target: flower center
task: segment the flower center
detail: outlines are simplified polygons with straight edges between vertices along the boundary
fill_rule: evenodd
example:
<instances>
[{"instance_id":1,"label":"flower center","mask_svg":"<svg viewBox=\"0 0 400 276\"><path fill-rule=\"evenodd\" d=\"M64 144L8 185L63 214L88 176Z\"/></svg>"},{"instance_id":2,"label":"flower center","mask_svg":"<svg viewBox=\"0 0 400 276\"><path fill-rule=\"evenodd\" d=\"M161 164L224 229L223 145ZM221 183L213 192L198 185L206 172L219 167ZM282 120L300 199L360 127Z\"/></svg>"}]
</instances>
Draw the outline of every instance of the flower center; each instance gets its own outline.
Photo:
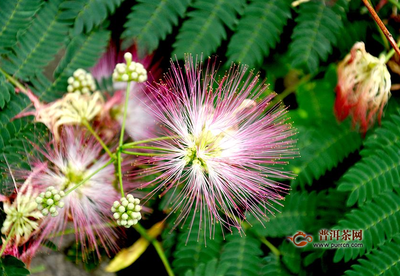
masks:
<instances>
[{"instance_id":1,"label":"flower center","mask_svg":"<svg viewBox=\"0 0 400 276\"><path fill-rule=\"evenodd\" d=\"M224 136L222 132L215 136L210 130L203 129L200 135L196 137L190 134L188 146L185 153L184 160L188 166L192 166L194 170L195 169L200 169L204 171L208 172L207 160L210 158L214 158L221 155L221 149L220 145L222 140Z\"/></svg>"},{"instance_id":2,"label":"flower center","mask_svg":"<svg viewBox=\"0 0 400 276\"><path fill-rule=\"evenodd\" d=\"M75 168L73 168L70 164L65 174L66 179L64 185L61 190L66 190L80 183L84 178L84 172Z\"/></svg>"}]
</instances>

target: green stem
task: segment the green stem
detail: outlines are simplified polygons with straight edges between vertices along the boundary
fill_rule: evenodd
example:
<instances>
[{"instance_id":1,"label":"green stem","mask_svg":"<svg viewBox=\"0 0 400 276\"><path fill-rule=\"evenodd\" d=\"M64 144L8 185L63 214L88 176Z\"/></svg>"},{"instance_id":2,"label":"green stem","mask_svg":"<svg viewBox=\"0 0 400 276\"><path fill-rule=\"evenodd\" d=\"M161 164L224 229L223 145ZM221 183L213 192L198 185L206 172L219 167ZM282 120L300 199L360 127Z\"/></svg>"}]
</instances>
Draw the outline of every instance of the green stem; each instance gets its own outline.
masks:
<instances>
[{"instance_id":1,"label":"green stem","mask_svg":"<svg viewBox=\"0 0 400 276\"><path fill-rule=\"evenodd\" d=\"M85 126L96 139L101 145L103 148L107 153L110 157L110 158L114 160L115 158L115 157L107 146L104 142L94 130L88 122L89 121L84 120L82 124Z\"/></svg>"},{"instance_id":2,"label":"green stem","mask_svg":"<svg viewBox=\"0 0 400 276\"><path fill-rule=\"evenodd\" d=\"M160 137L148 139L134 142L129 143L122 145L122 148L126 149L131 147L134 146L141 144L152 142L164 140L167 140L179 137L177 136L166 136L164 137Z\"/></svg>"},{"instance_id":3,"label":"green stem","mask_svg":"<svg viewBox=\"0 0 400 276\"><path fill-rule=\"evenodd\" d=\"M122 159L121 154L124 137L126 120L127 114L128 105L130 90L130 86L131 82L129 81L127 82L124 108L123 119L122 123L118 149L117 154L117 161L118 175L120 187L121 196L123 197L125 196L123 187L122 172Z\"/></svg>"},{"instance_id":4,"label":"green stem","mask_svg":"<svg viewBox=\"0 0 400 276\"><path fill-rule=\"evenodd\" d=\"M20 82L0 68L0 72L15 86L19 88L19 89L25 93L27 93L27 90L26 89Z\"/></svg>"},{"instance_id":5,"label":"green stem","mask_svg":"<svg viewBox=\"0 0 400 276\"><path fill-rule=\"evenodd\" d=\"M400 3L394 0L388 0L389 2L395 6L400 9Z\"/></svg>"},{"instance_id":6,"label":"green stem","mask_svg":"<svg viewBox=\"0 0 400 276\"><path fill-rule=\"evenodd\" d=\"M129 155L142 156L160 156L164 154L151 153L135 152L133 152L122 150L122 153L129 154Z\"/></svg>"},{"instance_id":7,"label":"green stem","mask_svg":"<svg viewBox=\"0 0 400 276\"><path fill-rule=\"evenodd\" d=\"M98 169L90 175L84 179L79 183L77 184L73 187L67 191L65 192L65 196L66 196L76 189L78 188L95 175L109 165L115 161L112 159L111 159L104 165Z\"/></svg>"},{"instance_id":8,"label":"green stem","mask_svg":"<svg viewBox=\"0 0 400 276\"><path fill-rule=\"evenodd\" d=\"M154 238L150 237L147 233L146 229L143 228L140 224L136 224L134 227L138 232L139 234L150 242L152 243L164 265L165 268L169 276L174 276L174 274L169 263L167 258L160 243Z\"/></svg>"},{"instance_id":9,"label":"green stem","mask_svg":"<svg viewBox=\"0 0 400 276\"><path fill-rule=\"evenodd\" d=\"M125 197L123 186L122 173L122 165L121 150L119 149L117 153L117 164L118 174L120 189L121 197Z\"/></svg>"},{"instance_id":10,"label":"green stem","mask_svg":"<svg viewBox=\"0 0 400 276\"><path fill-rule=\"evenodd\" d=\"M16 224L14 223L5 241L2 245L0 253L0 258L1 258L7 246L7 245L11 238L15 229Z\"/></svg>"},{"instance_id":11,"label":"green stem","mask_svg":"<svg viewBox=\"0 0 400 276\"><path fill-rule=\"evenodd\" d=\"M269 107L270 108L274 106L278 103L286 98L286 97L295 92L300 85L308 81L311 77L311 75L310 74L305 76L301 79L295 84L286 88L283 92L279 94L270 102Z\"/></svg>"},{"instance_id":12,"label":"green stem","mask_svg":"<svg viewBox=\"0 0 400 276\"><path fill-rule=\"evenodd\" d=\"M61 236L78 233L82 231L85 231L85 228L78 228L77 230L74 228L69 228L69 229L49 235L48 238L60 237ZM91 229L101 229L111 227L118 227L117 223L113 222L109 222L111 223L101 224L91 226Z\"/></svg>"},{"instance_id":13,"label":"green stem","mask_svg":"<svg viewBox=\"0 0 400 276\"><path fill-rule=\"evenodd\" d=\"M280 252L276 247L265 238L263 237L259 237L260 241L268 247L274 255L279 256L280 256L281 253Z\"/></svg>"},{"instance_id":14,"label":"green stem","mask_svg":"<svg viewBox=\"0 0 400 276\"><path fill-rule=\"evenodd\" d=\"M395 53L395 50L392 48L385 56L385 63L387 63ZM398 47L400 47L400 42L397 43Z\"/></svg>"},{"instance_id":15,"label":"green stem","mask_svg":"<svg viewBox=\"0 0 400 276\"><path fill-rule=\"evenodd\" d=\"M172 151L169 149L159 147L145 146L130 146L129 149L149 149L153 150L168 151ZM125 149L124 147L121 148Z\"/></svg>"},{"instance_id":16,"label":"green stem","mask_svg":"<svg viewBox=\"0 0 400 276\"><path fill-rule=\"evenodd\" d=\"M120 148L123 144L123 142L124 136L125 128L127 113L128 105L130 90L130 86L131 82L129 81L128 80L126 90L125 103L124 108L123 119L121 128L121 132L120 137L119 144Z\"/></svg>"}]
</instances>

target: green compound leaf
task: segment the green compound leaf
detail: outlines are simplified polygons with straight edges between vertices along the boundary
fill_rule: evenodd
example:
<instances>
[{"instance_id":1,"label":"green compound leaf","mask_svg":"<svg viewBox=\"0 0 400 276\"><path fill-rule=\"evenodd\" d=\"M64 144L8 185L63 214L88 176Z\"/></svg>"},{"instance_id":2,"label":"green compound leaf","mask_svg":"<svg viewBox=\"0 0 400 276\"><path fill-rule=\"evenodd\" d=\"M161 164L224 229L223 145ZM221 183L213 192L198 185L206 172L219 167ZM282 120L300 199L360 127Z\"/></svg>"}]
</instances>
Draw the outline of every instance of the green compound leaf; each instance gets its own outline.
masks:
<instances>
[{"instance_id":1,"label":"green compound leaf","mask_svg":"<svg viewBox=\"0 0 400 276\"><path fill-rule=\"evenodd\" d=\"M310 193L302 192L292 192L291 194L286 196L284 201L281 203L285 206L278 205L274 206L276 209L275 216L270 216L270 220L267 222L263 222L264 226L253 217L249 217L249 222L254 226L250 229L253 231L259 236L264 237L285 237L293 235L298 230L302 230L308 233L313 232L317 226L314 220L317 214L318 198L317 194L314 192Z\"/></svg>"},{"instance_id":2,"label":"green compound leaf","mask_svg":"<svg viewBox=\"0 0 400 276\"><path fill-rule=\"evenodd\" d=\"M3 109L6 105L11 99L11 96L15 94L15 90L13 86L7 81L4 75L0 72L0 109Z\"/></svg>"},{"instance_id":3,"label":"green compound leaf","mask_svg":"<svg viewBox=\"0 0 400 276\"><path fill-rule=\"evenodd\" d=\"M229 266L224 276L239 276L246 275L248 276L259 275L261 267L261 258L262 252L260 247L261 243L259 240L252 237L250 235L246 236L241 236L238 234L234 234L227 236L226 243L224 244L220 259L221 264L228 263Z\"/></svg>"},{"instance_id":4,"label":"green compound leaf","mask_svg":"<svg viewBox=\"0 0 400 276\"><path fill-rule=\"evenodd\" d=\"M371 202L366 203L358 209L354 209L346 215L345 219L340 221L337 227L331 229L345 229L362 230L363 234L362 247L338 248L335 253L334 261L339 261L344 258L345 262L363 255L372 251L373 248L376 248L389 243L394 236L400 232L400 197L395 193L391 191L382 194Z\"/></svg>"},{"instance_id":5,"label":"green compound leaf","mask_svg":"<svg viewBox=\"0 0 400 276\"><path fill-rule=\"evenodd\" d=\"M48 137L48 129L42 124L35 124L30 121L29 118L22 118L20 119L16 119L3 125L0 132L0 191L6 188L14 185L11 176L10 170L20 169L29 170L32 156L34 155L32 143L39 145Z\"/></svg>"},{"instance_id":6,"label":"green compound leaf","mask_svg":"<svg viewBox=\"0 0 400 276\"><path fill-rule=\"evenodd\" d=\"M150 53L158 47L160 40L164 40L172 31L174 26L178 24L179 19L183 17L191 1L192 0L155 0L151 1L143 0L139 0L137 4L132 7L132 11L128 16L128 21L124 24L125 30L121 36L126 39L125 44L127 43L132 44L132 38L137 44L139 52L142 56L146 53Z\"/></svg>"},{"instance_id":7,"label":"green compound leaf","mask_svg":"<svg viewBox=\"0 0 400 276\"><path fill-rule=\"evenodd\" d=\"M185 275L186 272L190 270L196 270L198 266L202 263L204 264L213 259L218 258L222 242L222 233L219 227L217 225L214 238L209 238L209 233L204 233L204 230L199 230L199 223L200 219L196 217L193 222L192 230L186 229L180 233L179 232L177 245L173 255L175 260L172 263L173 268L177 275ZM188 217L187 224L192 220Z\"/></svg>"},{"instance_id":8,"label":"green compound leaf","mask_svg":"<svg viewBox=\"0 0 400 276\"><path fill-rule=\"evenodd\" d=\"M6 256L0 259L0 271L2 276L21 276L30 275L30 271L25 268L25 264L23 262L16 258L12 256Z\"/></svg>"},{"instance_id":9,"label":"green compound leaf","mask_svg":"<svg viewBox=\"0 0 400 276\"><path fill-rule=\"evenodd\" d=\"M93 30L90 34L77 36L73 38L66 49L66 53L56 69L54 73L54 82L49 85L45 88L41 98L46 101L50 101L61 96L62 94L66 92L68 78L72 75L75 70L79 68L89 68L95 65L95 64L101 55L106 49L110 36L110 32L101 30Z\"/></svg>"},{"instance_id":10,"label":"green compound leaf","mask_svg":"<svg viewBox=\"0 0 400 276\"><path fill-rule=\"evenodd\" d=\"M3 1L0 1L0 53L8 52L4 48L12 47L16 43L18 35L24 32L26 28L30 25L32 17L33 17L39 8L42 2L41 0L7 0Z\"/></svg>"},{"instance_id":11,"label":"green compound leaf","mask_svg":"<svg viewBox=\"0 0 400 276\"><path fill-rule=\"evenodd\" d=\"M373 251L365 256L367 258L360 259L358 260L359 264L353 265L351 270L347 270L344 275L353 276L361 275L365 276L382 275L400 275L400 234L397 234L393 239L393 241L382 246L378 249Z\"/></svg>"},{"instance_id":12,"label":"green compound leaf","mask_svg":"<svg viewBox=\"0 0 400 276\"><path fill-rule=\"evenodd\" d=\"M400 126L400 108L393 114L385 118L381 128L377 128L372 135L369 136L365 143L365 148L361 151L362 159L349 169L341 179L337 190L351 192L346 205L351 206L357 203L361 205L386 192L395 190L400 191Z\"/></svg>"},{"instance_id":13,"label":"green compound leaf","mask_svg":"<svg viewBox=\"0 0 400 276\"><path fill-rule=\"evenodd\" d=\"M309 2L301 4L298 13L300 14L296 19L297 24L294 29L292 37L292 42L289 47L290 56L293 58L291 67L305 69L306 72L314 73L318 71L319 61L321 60L326 61L327 57L332 51L332 46L336 44L338 34L342 27L342 22L340 16L336 13L334 7L330 7L322 1L315 2Z\"/></svg>"},{"instance_id":14,"label":"green compound leaf","mask_svg":"<svg viewBox=\"0 0 400 276\"><path fill-rule=\"evenodd\" d=\"M361 145L361 135L353 130L349 121L338 124L334 118L312 126L308 125L295 125L299 131L298 138L298 145L300 152L301 158L294 159L290 164L294 172L298 176L291 182L292 188L298 186L304 187L306 184L311 185L315 179L317 180L329 170L335 167L347 156L358 149Z\"/></svg>"},{"instance_id":15,"label":"green compound leaf","mask_svg":"<svg viewBox=\"0 0 400 276\"><path fill-rule=\"evenodd\" d=\"M229 263L218 263L218 259L212 259L212 260L206 263L202 263L198 266L196 268L194 271L192 270L186 272L184 276L225 276L227 271L229 267Z\"/></svg>"},{"instance_id":16,"label":"green compound leaf","mask_svg":"<svg viewBox=\"0 0 400 276\"><path fill-rule=\"evenodd\" d=\"M20 37L17 44L12 50L13 53L8 56L9 59L4 61L3 68L4 70L20 79L26 80L37 72L41 72L46 65L53 59L55 55L61 48L69 29L69 24L65 22L61 22L59 19L60 14L59 9L60 0L48 2L40 9L28 30L22 35Z\"/></svg>"},{"instance_id":17,"label":"green compound leaf","mask_svg":"<svg viewBox=\"0 0 400 276\"><path fill-rule=\"evenodd\" d=\"M285 241L280 245L279 250L281 252L282 258L281 260L282 262L288 270L296 275L300 273L301 269L301 265L302 261L301 256L301 250L293 245L291 242Z\"/></svg>"},{"instance_id":18,"label":"green compound leaf","mask_svg":"<svg viewBox=\"0 0 400 276\"><path fill-rule=\"evenodd\" d=\"M264 276L272 276L270 275L279 276L290 276L292 275L285 267L282 263L279 257L271 253L268 256L263 259L263 263L264 265L262 269L261 270L261 275Z\"/></svg>"},{"instance_id":19,"label":"green compound leaf","mask_svg":"<svg viewBox=\"0 0 400 276\"><path fill-rule=\"evenodd\" d=\"M117 7L119 7L124 0L74 0L65 2L61 5L63 12L61 18L65 20L74 20L74 34L80 34L83 32L88 33L98 26L110 15L114 13Z\"/></svg>"},{"instance_id":20,"label":"green compound leaf","mask_svg":"<svg viewBox=\"0 0 400 276\"><path fill-rule=\"evenodd\" d=\"M176 55L179 59L183 58L185 53L196 55L202 54L206 57L214 53L223 40L227 38L225 26L232 30L233 30L237 22L237 17L241 12L245 2L244 0L196 0L191 7L194 9L187 14L188 19L184 21L175 42L173 46L174 48L172 55Z\"/></svg>"},{"instance_id":21,"label":"green compound leaf","mask_svg":"<svg viewBox=\"0 0 400 276\"><path fill-rule=\"evenodd\" d=\"M246 64L252 67L257 67L261 65L264 58L268 56L271 49L274 49L279 40L284 27L291 16L291 0L253 0L245 9L243 15L238 24L235 33L230 40L227 51L228 61L228 65L232 62L238 62Z\"/></svg>"}]
</instances>

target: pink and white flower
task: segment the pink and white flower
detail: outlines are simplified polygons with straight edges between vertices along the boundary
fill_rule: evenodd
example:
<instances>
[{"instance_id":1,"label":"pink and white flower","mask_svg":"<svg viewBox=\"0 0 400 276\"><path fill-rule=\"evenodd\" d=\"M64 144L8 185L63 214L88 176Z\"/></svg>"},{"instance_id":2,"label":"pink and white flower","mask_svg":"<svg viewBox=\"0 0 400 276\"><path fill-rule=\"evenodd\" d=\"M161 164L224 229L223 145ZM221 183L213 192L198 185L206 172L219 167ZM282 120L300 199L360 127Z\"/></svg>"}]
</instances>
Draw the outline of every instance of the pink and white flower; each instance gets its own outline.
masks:
<instances>
[{"instance_id":1,"label":"pink and white flower","mask_svg":"<svg viewBox=\"0 0 400 276\"><path fill-rule=\"evenodd\" d=\"M256 102L267 86L263 83L258 84L259 75L244 78L248 68L244 66L238 67L234 66L218 81L214 63L209 61L207 67L203 68L202 63L187 57L183 71L178 64L171 63L171 70L165 77L164 82L150 87L155 96L154 104L160 108L151 110L157 120L161 122L163 135L170 138L157 140L151 143L155 147L164 148L168 152L162 151L154 157L143 157L141 161L156 164L140 172L147 174L160 173L158 177L146 185L157 185L149 196L163 189L163 195L170 190L174 191L171 212L180 211L176 224L184 223L192 209L200 216L201 225L212 230L218 222L227 228L235 227L241 229L241 221L246 219L246 211L252 214L262 221L268 220L267 213L274 214L272 204L282 200L289 187L277 181L291 178L291 174L283 169L283 165L295 156L294 141L289 138L295 133L285 117L286 110L279 105L271 107L270 102L274 95Z\"/></svg>"},{"instance_id":2,"label":"pink and white flower","mask_svg":"<svg viewBox=\"0 0 400 276\"><path fill-rule=\"evenodd\" d=\"M42 232L43 236L47 237L52 233L64 231L70 221L72 222L76 235L76 239L80 242L83 252L94 250L98 251L98 244L102 245L106 250L116 250L115 240L117 236L114 229L106 225L113 221L110 208L115 200L119 199L119 194L113 185L115 177L113 164L105 165L111 160L107 154L101 155L102 149L101 145L92 137L88 138L84 130L79 128L65 127L58 143L50 144L42 152L46 159L47 167L35 176L31 181L36 185L44 188L53 187L58 191L62 191L66 195L61 199L64 203L62 208L57 209L58 213L56 217L49 216L45 217L43 222L44 226ZM70 193L67 192L93 174L94 175ZM102 166L106 167L99 171Z\"/></svg>"}]
</instances>

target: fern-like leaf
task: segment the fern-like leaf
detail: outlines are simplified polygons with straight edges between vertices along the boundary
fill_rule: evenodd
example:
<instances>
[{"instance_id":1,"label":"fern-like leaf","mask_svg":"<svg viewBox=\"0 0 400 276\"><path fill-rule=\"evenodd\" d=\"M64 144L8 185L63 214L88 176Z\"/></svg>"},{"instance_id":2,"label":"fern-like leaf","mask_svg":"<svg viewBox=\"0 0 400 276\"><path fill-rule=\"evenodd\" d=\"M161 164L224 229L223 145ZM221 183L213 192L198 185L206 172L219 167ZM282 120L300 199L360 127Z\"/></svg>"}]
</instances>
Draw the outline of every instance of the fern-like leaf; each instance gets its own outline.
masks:
<instances>
[{"instance_id":1,"label":"fern-like leaf","mask_svg":"<svg viewBox=\"0 0 400 276\"><path fill-rule=\"evenodd\" d=\"M33 153L33 148L32 143L39 144L44 139L46 139L48 131L46 127L42 124L35 124L30 121L29 118L20 118L12 121L2 126L0 133L0 191L3 191L8 186L13 184L9 169L24 169L26 170L30 169L30 159Z\"/></svg>"},{"instance_id":2,"label":"fern-like leaf","mask_svg":"<svg viewBox=\"0 0 400 276\"><path fill-rule=\"evenodd\" d=\"M227 237L227 241L224 246L221 254L220 261L222 263L228 263L229 267L225 275L228 276L241 276L248 275L246 276L259 275L261 267L261 258L262 252L260 248L261 244L259 240L254 238L250 236L241 236L238 234L234 234Z\"/></svg>"},{"instance_id":3,"label":"fern-like leaf","mask_svg":"<svg viewBox=\"0 0 400 276\"><path fill-rule=\"evenodd\" d=\"M282 262L288 270L296 275L300 273L301 269L301 265L302 261L301 257L301 253L300 249L294 246L291 242L285 241L280 245L279 250L281 252L282 258Z\"/></svg>"},{"instance_id":4,"label":"fern-like leaf","mask_svg":"<svg viewBox=\"0 0 400 276\"><path fill-rule=\"evenodd\" d=\"M39 8L42 1L40 0L8 0L4 1L0 1L0 53L5 52L5 48L13 46L17 40L17 35L23 33L28 26L31 22L31 19L35 14Z\"/></svg>"},{"instance_id":5,"label":"fern-like leaf","mask_svg":"<svg viewBox=\"0 0 400 276\"><path fill-rule=\"evenodd\" d=\"M248 65L251 67L256 67L260 66L264 58L269 55L270 49L274 49L285 26L287 21L291 16L291 0L253 0L245 9L242 17L239 22L235 33L232 37L229 43L227 52L228 60L228 65L232 62L240 62Z\"/></svg>"},{"instance_id":6,"label":"fern-like leaf","mask_svg":"<svg viewBox=\"0 0 400 276\"><path fill-rule=\"evenodd\" d=\"M11 95L10 101L8 103L4 108L0 110L0 127L5 125L7 124L17 115L24 109L28 106L30 102L28 98L24 94L18 93L20 94L15 94Z\"/></svg>"},{"instance_id":7,"label":"fern-like leaf","mask_svg":"<svg viewBox=\"0 0 400 276\"><path fill-rule=\"evenodd\" d=\"M400 233L400 197L394 192L392 191L382 194L371 202L367 203L359 208L353 210L346 215L345 219L339 222L338 227L334 227L333 229L348 229L363 230L363 238L362 242L364 246L362 247L338 248L335 254L334 261L340 261L343 257L346 262L359 256L361 256L372 251L372 249L388 243L396 234Z\"/></svg>"},{"instance_id":8,"label":"fern-like leaf","mask_svg":"<svg viewBox=\"0 0 400 276\"><path fill-rule=\"evenodd\" d=\"M192 0L159 0L153 1L139 0L137 4L132 7L132 11L128 16L128 20L124 26L125 30L121 36L126 39L125 44L127 43L132 44L131 39L132 39L136 42L141 55L152 52L158 47L160 40L164 40L168 34L172 33L173 26L177 25L180 17L182 18L191 1Z\"/></svg>"},{"instance_id":9,"label":"fern-like leaf","mask_svg":"<svg viewBox=\"0 0 400 276\"><path fill-rule=\"evenodd\" d=\"M7 103L11 100L11 96L15 93L15 90L13 86L7 81L6 80L5 76L0 72L0 109L3 109Z\"/></svg>"},{"instance_id":10,"label":"fern-like leaf","mask_svg":"<svg viewBox=\"0 0 400 276\"><path fill-rule=\"evenodd\" d=\"M300 229L309 233L314 231L316 226L315 225L314 218L316 217L318 198L317 194L314 192L310 193L302 192L304 193L292 192L290 195L286 196L285 201L281 203L285 206L278 205L274 207L277 209L275 216L270 217L270 221L262 224L252 217L251 216L250 222L253 226L251 229L259 236L266 237L285 237L291 235Z\"/></svg>"},{"instance_id":11,"label":"fern-like leaf","mask_svg":"<svg viewBox=\"0 0 400 276\"><path fill-rule=\"evenodd\" d=\"M174 252L174 260L172 264L175 272L179 275L183 275L190 270L194 270L202 263L206 263L214 258L218 258L222 240L222 231L216 231L215 238L210 239L204 232L204 230L199 230L199 219L197 216L193 221L193 225L191 230L188 229L179 233L177 246ZM188 219L189 222L192 218Z\"/></svg>"},{"instance_id":12,"label":"fern-like leaf","mask_svg":"<svg viewBox=\"0 0 400 276\"><path fill-rule=\"evenodd\" d=\"M351 168L341 179L338 188L339 191L345 191L350 193L347 203L348 206L353 206L357 201L360 206L374 197L381 196L379 194L394 190L392 189L400 190L400 138L400 109L392 116L385 118L381 128L376 129L375 133L368 137L365 143L365 147L362 159Z\"/></svg>"},{"instance_id":13,"label":"fern-like leaf","mask_svg":"<svg viewBox=\"0 0 400 276\"><path fill-rule=\"evenodd\" d=\"M335 45L337 36L342 26L340 18L332 9L322 1L318 1L316 2L308 2L300 5L299 11L299 15L296 19L297 24L294 29L290 46L290 54L293 59L292 62L292 67L299 68L304 68L308 72L314 73L318 71L319 61L320 59L324 61L328 58L328 54L332 52L332 45Z\"/></svg>"},{"instance_id":14,"label":"fern-like leaf","mask_svg":"<svg viewBox=\"0 0 400 276\"><path fill-rule=\"evenodd\" d=\"M400 275L400 234L398 234L393 238L394 242L388 243L366 255L366 259L358 259L359 264L353 265L351 270L346 271L345 274L349 276L354 276L361 275L366 276L383 275L381 276L390 275Z\"/></svg>"},{"instance_id":15,"label":"fern-like leaf","mask_svg":"<svg viewBox=\"0 0 400 276\"><path fill-rule=\"evenodd\" d=\"M119 7L124 0L71 0L63 3L61 7L64 10L62 14L61 18L64 19L74 20L74 34L80 34L85 31L87 33L88 33L98 26L110 15L114 13L117 7Z\"/></svg>"},{"instance_id":16,"label":"fern-like leaf","mask_svg":"<svg viewBox=\"0 0 400 276\"><path fill-rule=\"evenodd\" d=\"M294 187L299 185L303 187L307 184L311 185L315 179L319 179L327 171L337 166L347 156L358 149L361 145L361 135L353 130L349 121L338 124L334 118L330 119L312 127L306 126L296 126L300 133L298 136L299 140L298 145L300 152L302 158L295 159L291 162L292 170L298 175L290 184Z\"/></svg>"},{"instance_id":17,"label":"fern-like leaf","mask_svg":"<svg viewBox=\"0 0 400 276\"><path fill-rule=\"evenodd\" d=\"M229 263L218 263L217 259L213 259L207 263L203 263L196 267L195 271L191 270L186 272L184 276L225 276L227 271L229 267Z\"/></svg>"},{"instance_id":18,"label":"fern-like leaf","mask_svg":"<svg viewBox=\"0 0 400 276\"><path fill-rule=\"evenodd\" d=\"M67 47L65 56L63 58L60 62L54 73L54 82L46 87L42 95L42 99L49 101L59 97L66 91L67 85L67 80L77 68L89 68L93 66L105 50L109 40L110 32L101 30L96 30L87 35L81 35L74 37Z\"/></svg>"},{"instance_id":19,"label":"fern-like leaf","mask_svg":"<svg viewBox=\"0 0 400 276\"><path fill-rule=\"evenodd\" d=\"M173 46L174 48L173 55L177 55L178 58L183 58L185 53L190 53L194 55L202 53L204 56L208 56L215 52L221 41L226 39L227 37L225 26L232 30L235 26L237 22L237 15L241 12L245 2L244 0L196 0L192 6L195 9L187 14L188 18L183 24L179 31L176 41Z\"/></svg>"},{"instance_id":20,"label":"fern-like leaf","mask_svg":"<svg viewBox=\"0 0 400 276\"><path fill-rule=\"evenodd\" d=\"M20 37L16 46L13 50L13 54L8 56L9 60L5 61L3 65L4 70L20 79L24 79L26 80L37 72L39 72L53 59L55 55L61 48L69 29L69 23L59 21L59 5L62 0L57 0L45 3L43 8L39 11L32 24L24 34Z\"/></svg>"},{"instance_id":21,"label":"fern-like leaf","mask_svg":"<svg viewBox=\"0 0 400 276\"><path fill-rule=\"evenodd\" d=\"M302 158L298 158L290 162L292 169L298 176L292 182L293 187L298 185L305 186L305 184L311 185L314 179L318 179L327 171L337 166L347 155L356 150L361 146L361 138L360 134L354 131L351 126L349 121L345 121L339 124L336 119L333 113L334 97L334 89L336 81L336 76L335 67L330 67L325 75L324 79L300 85L296 95L299 106L298 110L290 111L289 115L293 114L294 124L297 128L299 132L298 137L298 145L300 152Z\"/></svg>"},{"instance_id":22,"label":"fern-like leaf","mask_svg":"<svg viewBox=\"0 0 400 276\"><path fill-rule=\"evenodd\" d=\"M281 261L279 257L271 253L268 256L263 259L263 263L264 265L262 269L261 270L261 275L266 276L272 276L270 275L279 276L291 276L290 272L285 268Z\"/></svg>"}]
</instances>

